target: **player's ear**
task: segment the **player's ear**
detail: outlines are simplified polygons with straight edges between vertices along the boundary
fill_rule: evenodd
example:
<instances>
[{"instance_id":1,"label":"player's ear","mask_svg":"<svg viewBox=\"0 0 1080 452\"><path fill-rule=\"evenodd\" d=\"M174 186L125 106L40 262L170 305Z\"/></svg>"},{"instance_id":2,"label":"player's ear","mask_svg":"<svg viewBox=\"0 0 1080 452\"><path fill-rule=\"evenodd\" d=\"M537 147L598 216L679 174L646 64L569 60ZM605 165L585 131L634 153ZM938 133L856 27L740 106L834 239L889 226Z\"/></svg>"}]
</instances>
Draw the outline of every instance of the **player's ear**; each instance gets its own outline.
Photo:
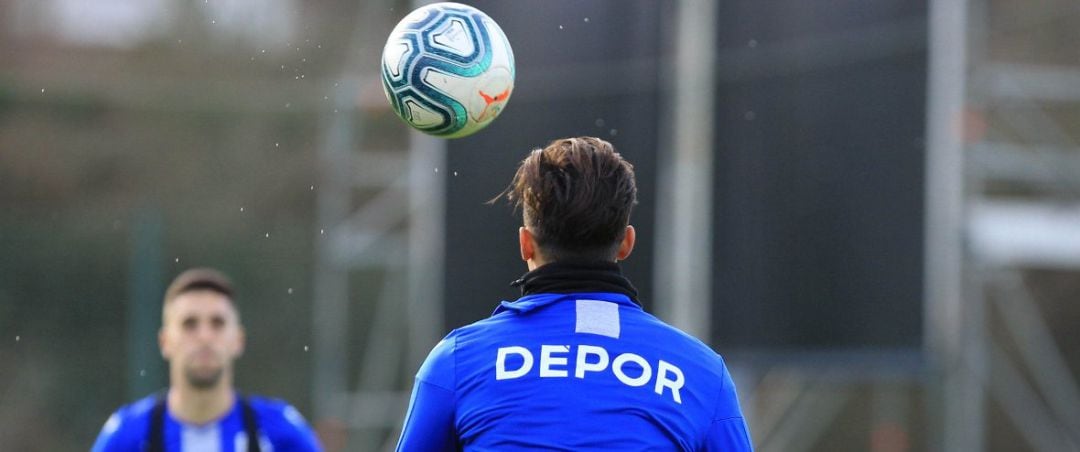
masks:
<instances>
[{"instance_id":1,"label":"player's ear","mask_svg":"<svg viewBox=\"0 0 1080 452\"><path fill-rule=\"evenodd\" d=\"M237 347L236 351L235 356L238 357L242 356L245 350L246 346L246 331L243 325L238 325L238 330Z\"/></svg>"},{"instance_id":2,"label":"player's ear","mask_svg":"<svg viewBox=\"0 0 1080 452\"><path fill-rule=\"evenodd\" d=\"M522 260L527 262L535 256L535 242L531 233L526 227L523 226L519 228L519 247Z\"/></svg>"},{"instance_id":3,"label":"player's ear","mask_svg":"<svg viewBox=\"0 0 1080 452\"><path fill-rule=\"evenodd\" d=\"M636 239L636 233L634 227L631 225L627 225L624 232L624 237L620 243L616 257L616 261L625 260L632 252Z\"/></svg>"},{"instance_id":4,"label":"player's ear","mask_svg":"<svg viewBox=\"0 0 1080 452\"><path fill-rule=\"evenodd\" d=\"M159 350L164 360L169 360L171 354L168 349L166 341L165 332L165 328L163 325L158 332L158 338Z\"/></svg>"}]
</instances>

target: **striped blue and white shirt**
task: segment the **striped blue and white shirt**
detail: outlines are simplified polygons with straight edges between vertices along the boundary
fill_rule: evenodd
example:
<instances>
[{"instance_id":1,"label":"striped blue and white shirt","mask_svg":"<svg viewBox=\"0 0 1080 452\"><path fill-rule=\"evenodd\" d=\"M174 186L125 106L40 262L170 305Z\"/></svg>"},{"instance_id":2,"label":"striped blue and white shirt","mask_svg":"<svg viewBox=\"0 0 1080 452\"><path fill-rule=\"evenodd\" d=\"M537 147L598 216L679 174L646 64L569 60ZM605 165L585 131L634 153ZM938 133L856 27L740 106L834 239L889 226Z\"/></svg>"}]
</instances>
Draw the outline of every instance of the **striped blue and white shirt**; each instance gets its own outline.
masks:
<instances>
[{"instance_id":1,"label":"striped blue and white shirt","mask_svg":"<svg viewBox=\"0 0 1080 452\"><path fill-rule=\"evenodd\" d=\"M189 424L175 418L166 410L164 416L163 435L164 451L169 452L247 452L248 439L244 426L241 400L238 396L232 409L217 421L202 425ZM302 416L297 410L283 401L258 397L247 396L245 398L254 412L259 432L260 449L264 452L284 451L313 452L321 450L315 435ZM152 411L159 396L152 395L117 410L107 421L92 448L92 452L146 451L148 446Z\"/></svg>"}]
</instances>

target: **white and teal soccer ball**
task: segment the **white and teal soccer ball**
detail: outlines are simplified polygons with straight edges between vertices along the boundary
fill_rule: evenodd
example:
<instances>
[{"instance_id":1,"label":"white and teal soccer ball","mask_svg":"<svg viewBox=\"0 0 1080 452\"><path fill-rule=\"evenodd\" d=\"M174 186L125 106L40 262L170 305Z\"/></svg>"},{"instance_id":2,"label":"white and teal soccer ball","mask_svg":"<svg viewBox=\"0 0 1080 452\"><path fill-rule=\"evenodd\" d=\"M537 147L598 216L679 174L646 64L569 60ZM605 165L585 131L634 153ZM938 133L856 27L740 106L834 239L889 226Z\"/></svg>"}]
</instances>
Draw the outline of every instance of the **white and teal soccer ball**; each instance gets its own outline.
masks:
<instances>
[{"instance_id":1,"label":"white and teal soccer ball","mask_svg":"<svg viewBox=\"0 0 1080 452\"><path fill-rule=\"evenodd\" d=\"M409 125L428 134L446 138L456 138L470 135L485 127L501 113L512 93L515 70L512 50L501 28L488 15L473 7L456 3L444 2L429 5L416 9L400 21L390 35L382 54L381 73L384 91L395 112Z\"/></svg>"}]
</instances>

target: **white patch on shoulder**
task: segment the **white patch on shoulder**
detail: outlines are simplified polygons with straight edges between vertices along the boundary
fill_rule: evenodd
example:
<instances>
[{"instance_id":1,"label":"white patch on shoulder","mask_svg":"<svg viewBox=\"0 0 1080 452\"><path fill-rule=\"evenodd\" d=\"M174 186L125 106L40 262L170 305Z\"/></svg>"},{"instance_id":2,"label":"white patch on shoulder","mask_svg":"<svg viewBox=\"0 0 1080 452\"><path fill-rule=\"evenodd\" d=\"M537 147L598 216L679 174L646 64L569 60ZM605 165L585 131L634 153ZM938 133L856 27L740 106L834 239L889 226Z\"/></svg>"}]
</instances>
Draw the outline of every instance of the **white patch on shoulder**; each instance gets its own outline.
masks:
<instances>
[{"instance_id":1,"label":"white patch on shoulder","mask_svg":"<svg viewBox=\"0 0 1080 452\"><path fill-rule=\"evenodd\" d=\"M106 435L110 435L114 433L120 426L122 421L120 417L117 413L113 413L108 419L104 425L102 431L102 433Z\"/></svg>"},{"instance_id":2,"label":"white patch on shoulder","mask_svg":"<svg viewBox=\"0 0 1080 452\"><path fill-rule=\"evenodd\" d=\"M302 428L306 427L306 421L296 408L290 405L286 407L283 411L283 415L289 422L298 427Z\"/></svg>"},{"instance_id":3,"label":"white patch on shoulder","mask_svg":"<svg viewBox=\"0 0 1080 452\"><path fill-rule=\"evenodd\" d=\"M606 336L619 339L620 331L619 304L606 301L598 300L577 299L576 304L576 318L575 333L588 333Z\"/></svg>"}]
</instances>

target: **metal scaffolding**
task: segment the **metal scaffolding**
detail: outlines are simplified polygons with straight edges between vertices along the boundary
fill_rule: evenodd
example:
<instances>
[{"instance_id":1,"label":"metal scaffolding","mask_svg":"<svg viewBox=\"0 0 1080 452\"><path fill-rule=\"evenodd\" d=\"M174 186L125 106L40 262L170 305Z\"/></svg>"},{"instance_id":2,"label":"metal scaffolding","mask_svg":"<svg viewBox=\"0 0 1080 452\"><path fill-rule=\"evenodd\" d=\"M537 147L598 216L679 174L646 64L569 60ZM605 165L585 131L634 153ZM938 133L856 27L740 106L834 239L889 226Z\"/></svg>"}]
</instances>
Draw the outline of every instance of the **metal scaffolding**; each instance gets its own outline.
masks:
<instances>
[{"instance_id":1,"label":"metal scaffolding","mask_svg":"<svg viewBox=\"0 0 1080 452\"><path fill-rule=\"evenodd\" d=\"M356 100L381 97L377 65L357 63L378 61L385 38L381 25L394 22L392 1L368 2L361 7L353 41L353 60L344 65L346 73L336 85L334 112L325 117L319 154L321 188L318 196L317 259L315 269L313 394L316 424L321 428L328 450L393 450L415 371L437 339L442 327L443 224L445 184L439 170L445 166L445 146L442 141L414 132L399 149L373 149L365 142L364 129L372 124L372 114L388 114L386 104L379 109Z\"/></svg>"},{"instance_id":2,"label":"metal scaffolding","mask_svg":"<svg viewBox=\"0 0 1080 452\"><path fill-rule=\"evenodd\" d=\"M1080 106L1080 61L1040 63L1040 52L1026 53L1024 59L998 56L991 50L1053 21L1059 28L1075 22L1080 5L1046 0L1024 6L1026 13L1010 21L990 18L1012 17L1009 2L988 0L938 0L930 2L926 145L924 349L928 366L925 378L885 373L871 373L869 381L839 374L825 375L797 367L762 369L731 363L758 450L811 450L863 384L870 387L870 447L874 450L920 450L909 435L922 429L910 420L925 417L927 450L975 451L992 449L999 433L989 428L995 414L988 409L995 403L1031 451L1080 450L1080 390L1024 275L1031 268L1080 272L1080 146L1076 125L1063 113ZM673 223L688 227L697 223L674 204L667 206L672 225L658 222L658 244L670 240ZM671 305L666 312L677 325L692 331L708 331L708 325L683 317L700 307ZM699 139L697 128L670 129L676 150ZM657 275L658 299L686 299L665 288L676 275ZM696 77L707 77L709 70L682 64L682 85L691 86ZM707 35L709 26L680 15L680 28ZM912 391L926 399L926 416L913 416ZM694 155L676 154L663 171L694 162ZM707 252L705 247L680 251L689 255ZM676 105L676 110L694 111L695 105ZM676 249L680 244L671 240L666 246ZM692 1L679 4L687 10Z\"/></svg>"},{"instance_id":3,"label":"metal scaffolding","mask_svg":"<svg viewBox=\"0 0 1080 452\"><path fill-rule=\"evenodd\" d=\"M935 429L940 450L987 450L994 432L988 429L988 404L996 403L1032 451L1080 450L1080 391L1024 278L1025 270L1049 268L1080 272L1080 147L1059 110L1080 105L1080 65L1047 65L1038 61L1054 52L1053 48L1027 54L1022 62L998 51L1026 33L1063 16L1054 2L1034 2L1023 19L991 21L991 17L1007 17L1007 3L984 0L945 0L931 3L931 66L928 125L928 292L927 306L928 348L941 378L942 419ZM1016 352L1007 352L1004 342L1016 343Z\"/></svg>"}]
</instances>

